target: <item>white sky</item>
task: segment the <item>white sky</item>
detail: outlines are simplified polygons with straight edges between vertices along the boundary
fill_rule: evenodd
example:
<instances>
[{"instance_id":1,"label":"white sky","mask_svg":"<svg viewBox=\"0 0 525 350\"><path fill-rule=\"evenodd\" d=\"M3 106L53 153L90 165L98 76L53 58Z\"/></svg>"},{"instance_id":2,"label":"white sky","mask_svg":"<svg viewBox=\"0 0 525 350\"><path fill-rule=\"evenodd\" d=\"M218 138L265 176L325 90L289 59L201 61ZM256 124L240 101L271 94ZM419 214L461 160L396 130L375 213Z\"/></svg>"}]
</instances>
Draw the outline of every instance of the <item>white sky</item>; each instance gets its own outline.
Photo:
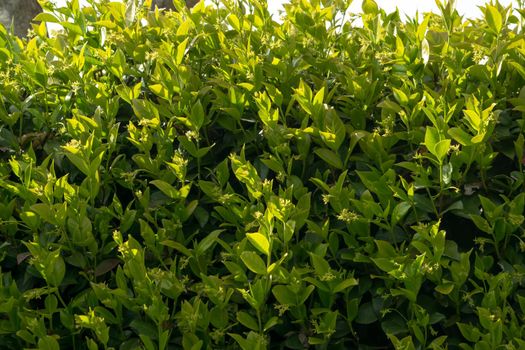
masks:
<instances>
[{"instance_id":1,"label":"white sky","mask_svg":"<svg viewBox=\"0 0 525 350\"><path fill-rule=\"evenodd\" d=\"M399 8L403 19L403 14L413 16L418 11L421 13L431 11L438 13L439 12L434 0L376 0L379 6L389 12L394 11L396 7ZM482 14L477 6L483 5L489 0L456 0L456 8L461 15L472 18L478 17ZM270 12L276 15L278 14L279 10L282 10L282 4L288 1L284 0L267 0L269 5ZM361 0L354 0L350 8L350 12L357 13L361 11ZM500 3L506 6L512 3L516 4L516 0L500 0ZM59 4L64 4L67 0L54 0Z\"/></svg>"},{"instance_id":2,"label":"white sky","mask_svg":"<svg viewBox=\"0 0 525 350\"><path fill-rule=\"evenodd\" d=\"M400 9L401 18L404 18L404 15L414 16L416 12L422 13L431 11L439 14L439 10L434 0L376 0L378 6L386 11L387 13L395 11L396 7ZM481 17L481 12L478 7L488 2L490 0L456 0L456 8L460 14L470 18ZM277 13L282 8L282 4L288 1L278 0L268 0L270 12ZM354 0L350 8L350 12L355 13L361 12L362 0ZM514 0L500 0L500 2L503 6L507 6L511 3L515 5L518 3Z\"/></svg>"}]
</instances>

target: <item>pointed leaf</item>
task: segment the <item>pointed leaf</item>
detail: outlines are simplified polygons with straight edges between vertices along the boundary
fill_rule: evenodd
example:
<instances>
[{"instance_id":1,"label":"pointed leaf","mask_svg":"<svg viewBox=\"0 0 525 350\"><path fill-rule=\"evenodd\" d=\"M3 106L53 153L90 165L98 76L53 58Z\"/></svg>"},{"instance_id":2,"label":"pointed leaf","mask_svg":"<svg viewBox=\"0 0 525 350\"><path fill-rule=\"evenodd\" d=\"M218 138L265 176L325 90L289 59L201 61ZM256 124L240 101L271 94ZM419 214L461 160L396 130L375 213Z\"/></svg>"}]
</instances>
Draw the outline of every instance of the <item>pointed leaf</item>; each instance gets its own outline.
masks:
<instances>
[{"instance_id":1,"label":"pointed leaf","mask_svg":"<svg viewBox=\"0 0 525 350\"><path fill-rule=\"evenodd\" d=\"M343 169L343 164L339 156L334 152L330 150L323 148L319 148L314 151L314 153L318 156L324 161L330 165L338 169Z\"/></svg>"},{"instance_id":2,"label":"pointed leaf","mask_svg":"<svg viewBox=\"0 0 525 350\"><path fill-rule=\"evenodd\" d=\"M441 163L448 153L450 148L450 144L451 140L449 139L444 139L446 140L442 140L435 145L435 147L434 152L432 152L438 159L440 163Z\"/></svg>"},{"instance_id":3,"label":"pointed leaf","mask_svg":"<svg viewBox=\"0 0 525 350\"><path fill-rule=\"evenodd\" d=\"M241 255L241 259L248 269L257 274L264 275L267 273L266 265L260 256L254 252L250 251L244 251Z\"/></svg>"},{"instance_id":4,"label":"pointed leaf","mask_svg":"<svg viewBox=\"0 0 525 350\"><path fill-rule=\"evenodd\" d=\"M440 137L439 132L435 127L427 127L426 129L424 143L426 147L429 151L430 153L434 154L436 145L440 141Z\"/></svg>"},{"instance_id":5,"label":"pointed leaf","mask_svg":"<svg viewBox=\"0 0 525 350\"><path fill-rule=\"evenodd\" d=\"M497 34L501 31L502 26L503 22L502 17L500 13L496 7L487 4L486 9L485 16L487 23L492 30Z\"/></svg>"},{"instance_id":6,"label":"pointed leaf","mask_svg":"<svg viewBox=\"0 0 525 350\"><path fill-rule=\"evenodd\" d=\"M243 325L248 328L252 330L257 331L259 330L258 324L254 317L249 314L248 313L243 311L239 311L237 314L237 320Z\"/></svg>"},{"instance_id":7,"label":"pointed leaf","mask_svg":"<svg viewBox=\"0 0 525 350\"><path fill-rule=\"evenodd\" d=\"M249 233L248 232L247 237L251 244L261 252L266 255L268 256L270 253L270 244L268 240L265 236L260 233Z\"/></svg>"},{"instance_id":8,"label":"pointed leaf","mask_svg":"<svg viewBox=\"0 0 525 350\"><path fill-rule=\"evenodd\" d=\"M373 0L364 0L362 4L362 7L363 13L367 14L371 14L373 15L378 13L379 9L377 3Z\"/></svg>"},{"instance_id":9,"label":"pointed leaf","mask_svg":"<svg viewBox=\"0 0 525 350\"><path fill-rule=\"evenodd\" d=\"M180 197L180 195L179 191L172 186L166 182L161 180L154 180L150 182L150 183L154 185L162 192L167 196L173 199L176 199Z\"/></svg>"},{"instance_id":10,"label":"pointed leaf","mask_svg":"<svg viewBox=\"0 0 525 350\"><path fill-rule=\"evenodd\" d=\"M457 142L464 146L468 146L472 145L471 138L472 140L472 136L460 128L456 127L452 127L454 128L451 128L447 131L448 135L454 139Z\"/></svg>"}]
</instances>

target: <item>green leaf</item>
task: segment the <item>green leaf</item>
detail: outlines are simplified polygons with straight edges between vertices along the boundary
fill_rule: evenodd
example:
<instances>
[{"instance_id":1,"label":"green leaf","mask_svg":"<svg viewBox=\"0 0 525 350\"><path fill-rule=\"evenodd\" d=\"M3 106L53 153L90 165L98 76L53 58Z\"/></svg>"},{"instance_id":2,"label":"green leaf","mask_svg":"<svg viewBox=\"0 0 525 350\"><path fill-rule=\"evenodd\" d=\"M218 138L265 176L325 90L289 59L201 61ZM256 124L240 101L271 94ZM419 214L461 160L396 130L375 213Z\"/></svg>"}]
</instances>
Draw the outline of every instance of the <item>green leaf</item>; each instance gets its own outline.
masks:
<instances>
[{"instance_id":1,"label":"green leaf","mask_svg":"<svg viewBox=\"0 0 525 350\"><path fill-rule=\"evenodd\" d=\"M47 222L51 224L55 224L57 223L55 215L55 212L52 210L51 205L43 203L38 203L36 204L35 204L30 207L32 211L36 213L42 219Z\"/></svg>"},{"instance_id":2,"label":"green leaf","mask_svg":"<svg viewBox=\"0 0 525 350\"><path fill-rule=\"evenodd\" d=\"M453 127L447 130L447 132L449 136L459 143L464 146L468 146L472 145L471 139L473 137L462 129L457 127Z\"/></svg>"},{"instance_id":3,"label":"green leaf","mask_svg":"<svg viewBox=\"0 0 525 350\"><path fill-rule=\"evenodd\" d=\"M466 340L476 343L480 338L482 335L478 328L469 324L462 323L458 322L457 325L461 333Z\"/></svg>"},{"instance_id":4,"label":"green leaf","mask_svg":"<svg viewBox=\"0 0 525 350\"><path fill-rule=\"evenodd\" d=\"M492 350L493 348L493 346L488 342L484 340L481 340L476 343L474 347L474 350Z\"/></svg>"},{"instance_id":5,"label":"green leaf","mask_svg":"<svg viewBox=\"0 0 525 350\"><path fill-rule=\"evenodd\" d=\"M378 107L382 108L394 113L398 113L402 111L402 109L397 103L390 100L382 100L378 105ZM363 133L361 133L354 136L361 138L365 136ZM353 135L355 134L357 133L353 133Z\"/></svg>"},{"instance_id":6,"label":"green leaf","mask_svg":"<svg viewBox=\"0 0 525 350\"><path fill-rule=\"evenodd\" d=\"M272 293L280 304L283 305L288 305L293 306L297 305L297 299L296 294L292 292L288 286L284 285L275 285L272 290Z\"/></svg>"},{"instance_id":7,"label":"green leaf","mask_svg":"<svg viewBox=\"0 0 525 350\"><path fill-rule=\"evenodd\" d=\"M258 350L255 343L253 342L243 338L242 336L238 334L228 333L232 338L234 338L237 343L238 343L242 350Z\"/></svg>"},{"instance_id":8,"label":"green leaf","mask_svg":"<svg viewBox=\"0 0 525 350\"><path fill-rule=\"evenodd\" d=\"M313 99L313 105L315 106L319 106L319 107L323 105L325 93L325 89L323 86L316 94Z\"/></svg>"},{"instance_id":9,"label":"green leaf","mask_svg":"<svg viewBox=\"0 0 525 350\"><path fill-rule=\"evenodd\" d=\"M471 215L470 217L476 226L478 228L483 232L491 234L493 231L493 230L488 221L478 215Z\"/></svg>"},{"instance_id":10,"label":"green leaf","mask_svg":"<svg viewBox=\"0 0 525 350\"><path fill-rule=\"evenodd\" d=\"M47 312L52 313L56 312L57 311L58 301L57 297L53 294L49 294L45 299L45 307Z\"/></svg>"},{"instance_id":11,"label":"green leaf","mask_svg":"<svg viewBox=\"0 0 525 350\"><path fill-rule=\"evenodd\" d=\"M308 287L304 288L301 294L300 296L299 294L298 305L304 304L309 297L315 289L315 286L313 285L309 285Z\"/></svg>"},{"instance_id":12,"label":"green leaf","mask_svg":"<svg viewBox=\"0 0 525 350\"><path fill-rule=\"evenodd\" d=\"M150 183L154 185L163 193L170 198L175 199L176 199L180 198L180 194L179 191L172 186L166 182L161 180L154 180L150 182Z\"/></svg>"},{"instance_id":13,"label":"green leaf","mask_svg":"<svg viewBox=\"0 0 525 350\"><path fill-rule=\"evenodd\" d=\"M198 243L197 247L195 248L195 252L197 256L205 254L208 249L215 243L216 243L219 236L224 230L214 230L208 235Z\"/></svg>"},{"instance_id":14,"label":"green leaf","mask_svg":"<svg viewBox=\"0 0 525 350\"><path fill-rule=\"evenodd\" d=\"M192 254L191 250L190 250L180 243L175 241L169 240L165 240L161 242L160 243L160 244L174 249L180 252L188 257L192 256Z\"/></svg>"},{"instance_id":15,"label":"green leaf","mask_svg":"<svg viewBox=\"0 0 525 350\"><path fill-rule=\"evenodd\" d=\"M410 203L406 202L400 202L395 206L393 212L392 210L392 215L391 222L392 220L392 225L395 225L407 214L411 207Z\"/></svg>"},{"instance_id":16,"label":"green leaf","mask_svg":"<svg viewBox=\"0 0 525 350\"><path fill-rule=\"evenodd\" d=\"M58 341L53 337L48 335L46 335L38 340L38 349L41 350L59 350L60 348Z\"/></svg>"},{"instance_id":17,"label":"green leaf","mask_svg":"<svg viewBox=\"0 0 525 350\"><path fill-rule=\"evenodd\" d=\"M481 124L481 119L480 114L473 110L463 110L464 114L472 129L478 133L480 132Z\"/></svg>"},{"instance_id":18,"label":"green leaf","mask_svg":"<svg viewBox=\"0 0 525 350\"><path fill-rule=\"evenodd\" d=\"M374 15L378 13L379 11L379 9L377 3L373 0L364 0L362 4L362 7L363 13L368 14Z\"/></svg>"},{"instance_id":19,"label":"green leaf","mask_svg":"<svg viewBox=\"0 0 525 350\"><path fill-rule=\"evenodd\" d=\"M381 321L381 327L386 334L390 335L394 335L403 334L408 332L407 322L399 315L395 313L391 313L382 323Z\"/></svg>"},{"instance_id":20,"label":"green leaf","mask_svg":"<svg viewBox=\"0 0 525 350\"><path fill-rule=\"evenodd\" d=\"M260 256L254 252L250 251L245 251L241 253L241 259L248 269L257 274L264 275L266 275L267 271L266 265Z\"/></svg>"},{"instance_id":21,"label":"green leaf","mask_svg":"<svg viewBox=\"0 0 525 350\"><path fill-rule=\"evenodd\" d=\"M256 331L260 330L257 322L255 318L246 312L242 311L238 311L236 319L243 325L248 328L252 330Z\"/></svg>"},{"instance_id":22,"label":"green leaf","mask_svg":"<svg viewBox=\"0 0 525 350\"><path fill-rule=\"evenodd\" d=\"M358 285L358 281L354 278L348 278L350 279L345 279L345 280L337 284L333 289L334 294L335 293L338 293L346 290L354 286L356 286Z\"/></svg>"},{"instance_id":23,"label":"green leaf","mask_svg":"<svg viewBox=\"0 0 525 350\"><path fill-rule=\"evenodd\" d=\"M137 212L136 210L127 210L123 213L125 214L120 217L120 231L123 233L127 232L131 227L135 221L135 219Z\"/></svg>"},{"instance_id":24,"label":"green leaf","mask_svg":"<svg viewBox=\"0 0 525 350\"><path fill-rule=\"evenodd\" d=\"M344 141L346 134L346 130L345 126L339 116L337 112L332 108L327 108L324 113L324 121L322 126L321 124L319 133L324 143L335 152L339 149L341 145Z\"/></svg>"},{"instance_id":25,"label":"green leaf","mask_svg":"<svg viewBox=\"0 0 525 350\"><path fill-rule=\"evenodd\" d=\"M251 284L250 285L250 292L254 299L255 303L254 307L259 310L263 304L264 306L264 303L266 299L267 290L269 287L265 279L260 278L255 282Z\"/></svg>"},{"instance_id":26,"label":"green leaf","mask_svg":"<svg viewBox=\"0 0 525 350\"><path fill-rule=\"evenodd\" d=\"M191 112L190 119L195 128L198 130L203 126L205 118L205 115L203 107L199 99L193 106L191 110Z\"/></svg>"},{"instance_id":27,"label":"green leaf","mask_svg":"<svg viewBox=\"0 0 525 350\"><path fill-rule=\"evenodd\" d=\"M435 145L434 152L431 151L437 158L440 163L442 163L444 159L447 155L450 149L450 145L451 141L450 139L446 139L440 141Z\"/></svg>"},{"instance_id":28,"label":"green leaf","mask_svg":"<svg viewBox=\"0 0 525 350\"><path fill-rule=\"evenodd\" d=\"M66 268L65 263L62 257L59 249L49 253L48 259L46 259L46 264L45 268L46 272L46 279L49 284L57 288L61 284L66 272Z\"/></svg>"},{"instance_id":29,"label":"green leaf","mask_svg":"<svg viewBox=\"0 0 525 350\"><path fill-rule=\"evenodd\" d=\"M503 22L502 17L500 13L496 7L489 5L486 6L485 14L485 18L489 26L495 34L499 34L502 28Z\"/></svg>"},{"instance_id":30,"label":"green leaf","mask_svg":"<svg viewBox=\"0 0 525 350\"><path fill-rule=\"evenodd\" d=\"M396 88L392 88L393 93L395 98L398 102L400 104L403 106L407 105L409 101L407 95L401 90Z\"/></svg>"},{"instance_id":31,"label":"green leaf","mask_svg":"<svg viewBox=\"0 0 525 350\"><path fill-rule=\"evenodd\" d=\"M512 66L514 67L521 77L525 79L525 67L519 63L514 61L508 60L508 63ZM525 107L523 106L517 106L518 110L525 112L525 111L521 110Z\"/></svg>"},{"instance_id":32,"label":"green leaf","mask_svg":"<svg viewBox=\"0 0 525 350\"><path fill-rule=\"evenodd\" d=\"M168 100L172 99L171 98L168 88L167 90L163 85L159 84L151 84L153 85L149 85L149 89L156 95L164 99Z\"/></svg>"},{"instance_id":33,"label":"green leaf","mask_svg":"<svg viewBox=\"0 0 525 350\"><path fill-rule=\"evenodd\" d=\"M139 336L142 342L142 344L145 348L147 350L155 350L156 348L156 347L151 339L151 337L141 333L139 333Z\"/></svg>"},{"instance_id":34,"label":"green leaf","mask_svg":"<svg viewBox=\"0 0 525 350\"><path fill-rule=\"evenodd\" d=\"M487 197L480 195L478 197L479 199L486 216L490 217L497 216L499 215L496 213L501 213L501 205L499 208L492 200Z\"/></svg>"},{"instance_id":35,"label":"green leaf","mask_svg":"<svg viewBox=\"0 0 525 350\"><path fill-rule=\"evenodd\" d=\"M41 12L43 13L39 13L33 20L34 21L41 21L51 23L59 23L60 21L57 17L50 13Z\"/></svg>"},{"instance_id":36,"label":"green leaf","mask_svg":"<svg viewBox=\"0 0 525 350\"><path fill-rule=\"evenodd\" d=\"M516 155L518 160L519 161L523 163L524 161L524 156L525 138L523 134L521 132L518 137L514 142L514 146Z\"/></svg>"},{"instance_id":37,"label":"green leaf","mask_svg":"<svg viewBox=\"0 0 525 350\"><path fill-rule=\"evenodd\" d=\"M228 22L236 31L240 31L241 29L239 18L234 14L232 12L227 18Z\"/></svg>"},{"instance_id":38,"label":"green leaf","mask_svg":"<svg viewBox=\"0 0 525 350\"><path fill-rule=\"evenodd\" d=\"M474 136L471 140L473 144L478 144L484 141L486 134L487 133L479 133L478 135Z\"/></svg>"},{"instance_id":39,"label":"green leaf","mask_svg":"<svg viewBox=\"0 0 525 350\"><path fill-rule=\"evenodd\" d=\"M108 20L100 20L93 23L97 26L104 27L111 29L117 27L117 26L115 23L115 22ZM48 22L50 21L45 21Z\"/></svg>"},{"instance_id":40,"label":"green leaf","mask_svg":"<svg viewBox=\"0 0 525 350\"><path fill-rule=\"evenodd\" d=\"M185 40L180 43L177 47L175 61L177 65L181 65L182 62L184 57L187 45L189 38L186 38Z\"/></svg>"},{"instance_id":41,"label":"green leaf","mask_svg":"<svg viewBox=\"0 0 525 350\"><path fill-rule=\"evenodd\" d=\"M343 169L343 164L339 156L334 152L330 150L323 148L319 148L313 151L318 156L324 161L333 167L337 168L338 169Z\"/></svg>"},{"instance_id":42,"label":"green leaf","mask_svg":"<svg viewBox=\"0 0 525 350\"><path fill-rule=\"evenodd\" d=\"M276 316L273 316L265 323L263 329L265 332L269 330L271 328L281 323L280 318Z\"/></svg>"},{"instance_id":43,"label":"green leaf","mask_svg":"<svg viewBox=\"0 0 525 350\"><path fill-rule=\"evenodd\" d=\"M377 321L378 319L378 315L372 303L371 302L367 302L361 305L360 305L357 317L355 321L359 324L368 325L373 323Z\"/></svg>"},{"instance_id":44,"label":"green leaf","mask_svg":"<svg viewBox=\"0 0 525 350\"><path fill-rule=\"evenodd\" d=\"M88 161L83 157L77 154L71 153L67 152L69 153L66 153L66 157L70 160L73 165L79 169L84 175L89 176L90 174L90 170Z\"/></svg>"},{"instance_id":45,"label":"green leaf","mask_svg":"<svg viewBox=\"0 0 525 350\"><path fill-rule=\"evenodd\" d=\"M322 257L314 253L310 253L311 261L312 264L315 270L315 273L320 277L321 277L329 273L331 270L329 263Z\"/></svg>"},{"instance_id":46,"label":"green leaf","mask_svg":"<svg viewBox=\"0 0 525 350\"><path fill-rule=\"evenodd\" d=\"M396 269L397 267L393 259L389 258L372 258L371 260L375 263L377 267L378 267L383 271L388 273Z\"/></svg>"},{"instance_id":47,"label":"green leaf","mask_svg":"<svg viewBox=\"0 0 525 350\"><path fill-rule=\"evenodd\" d=\"M396 39L396 49L395 53L397 58L403 58L405 53L405 47L402 38L399 36L397 36ZM395 91L394 94L395 96Z\"/></svg>"},{"instance_id":48,"label":"green leaf","mask_svg":"<svg viewBox=\"0 0 525 350\"><path fill-rule=\"evenodd\" d=\"M434 127L427 127L426 129L424 143L426 147L429 151L430 153L435 155L435 151L436 145L440 142L441 138L438 130Z\"/></svg>"},{"instance_id":49,"label":"green leaf","mask_svg":"<svg viewBox=\"0 0 525 350\"><path fill-rule=\"evenodd\" d=\"M110 64L109 68L112 73L119 78L123 78L122 77L127 67L126 58L124 53L121 49L117 49L114 55L111 56L110 60ZM74 24L74 28L78 28L77 34L82 35L82 32L78 26ZM66 22L61 22L61 26L65 26L66 24L72 25Z\"/></svg>"},{"instance_id":50,"label":"green leaf","mask_svg":"<svg viewBox=\"0 0 525 350\"><path fill-rule=\"evenodd\" d=\"M180 25L177 29L176 35L177 37L182 36L186 36L189 32L189 31L193 26L193 22L188 18L180 24Z\"/></svg>"},{"instance_id":51,"label":"green leaf","mask_svg":"<svg viewBox=\"0 0 525 350\"><path fill-rule=\"evenodd\" d=\"M377 257L382 258L392 258L392 259L398 256L398 253L396 249L389 242L382 240L374 240L375 245L376 244L378 250L377 254Z\"/></svg>"},{"instance_id":52,"label":"green leaf","mask_svg":"<svg viewBox=\"0 0 525 350\"><path fill-rule=\"evenodd\" d=\"M416 32L418 40L422 40L424 39L427 32L429 21L432 15L431 13L427 13L424 19L419 25Z\"/></svg>"},{"instance_id":53,"label":"green leaf","mask_svg":"<svg viewBox=\"0 0 525 350\"><path fill-rule=\"evenodd\" d=\"M454 288L454 284L450 282L445 282L435 287L435 290L440 293L444 295L448 295L452 292Z\"/></svg>"},{"instance_id":54,"label":"green leaf","mask_svg":"<svg viewBox=\"0 0 525 350\"><path fill-rule=\"evenodd\" d=\"M270 244L268 240L265 236L260 233L249 233L246 235L251 244L261 252L269 257L270 253Z\"/></svg>"}]
</instances>

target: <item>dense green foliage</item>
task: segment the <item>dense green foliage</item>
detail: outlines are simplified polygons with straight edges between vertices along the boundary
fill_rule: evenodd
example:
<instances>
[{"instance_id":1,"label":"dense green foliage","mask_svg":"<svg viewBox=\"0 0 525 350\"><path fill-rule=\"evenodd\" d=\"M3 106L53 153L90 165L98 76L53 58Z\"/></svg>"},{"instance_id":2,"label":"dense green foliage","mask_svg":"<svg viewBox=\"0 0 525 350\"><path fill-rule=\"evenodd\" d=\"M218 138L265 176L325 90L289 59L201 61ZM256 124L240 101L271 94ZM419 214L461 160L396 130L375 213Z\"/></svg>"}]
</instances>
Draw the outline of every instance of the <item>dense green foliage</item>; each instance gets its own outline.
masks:
<instances>
[{"instance_id":1,"label":"dense green foliage","mask_svg":"<svg viewBox=\"0 0 525 350\"><path fill-rule=\"evenodd\" d=\"M0 29L0 344L1 349L257 349L525 349L525 259L524 204L525 40L522 11L494 4L483 7L483 19L466 21L448 4L440 4L441 14L427 14L421 19L401 19L398 13L385 14L372 0L363 1L363 16L345 15L349 0L292 0L281 24L272 19L263 0L225 1L214 6L198 5L190 11L176 0L178 12L151 11L106 1L80 9L76 0L38 16L34 35L23 41ZM44 21L61 23L65 30L49 39L46 34Z\"/></svg>"}]
</instances>

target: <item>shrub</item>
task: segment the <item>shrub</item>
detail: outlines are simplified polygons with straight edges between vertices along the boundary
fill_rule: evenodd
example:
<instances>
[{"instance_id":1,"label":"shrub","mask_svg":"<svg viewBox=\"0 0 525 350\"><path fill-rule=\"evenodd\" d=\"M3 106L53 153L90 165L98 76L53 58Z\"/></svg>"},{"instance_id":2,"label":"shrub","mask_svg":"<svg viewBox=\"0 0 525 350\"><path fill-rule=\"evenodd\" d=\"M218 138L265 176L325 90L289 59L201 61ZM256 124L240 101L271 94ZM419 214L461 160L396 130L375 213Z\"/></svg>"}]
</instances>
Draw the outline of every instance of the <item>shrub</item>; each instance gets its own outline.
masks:
<instances>
[{"instance_id":1,"label":"shrub","mask_svg":"<svg viewBox=\"0 0 525 350\"><path fill-rule=\"evenodd\" d=\"M0 343L3 349L257 349L374 349L525 349L524 175L525 47L522 9L514 11L497 3L483 6L483 18L469 21L459 16L450 3L440 5L441 14L401 20L398 12L387 14L371 0L364 0L362 16L346 14L350 0L292 0L280 24L271 18L264 0L224 1L213 6L198 5L189 11L180 0L175 1L178 12L146 11L149 2L135 12L121 3L104 1L81 8L76 0L37 17L33 36L21 41L0 28ZM59 22L65 30L48 39L44 23Z\"/></svg>"}]
</instances>

